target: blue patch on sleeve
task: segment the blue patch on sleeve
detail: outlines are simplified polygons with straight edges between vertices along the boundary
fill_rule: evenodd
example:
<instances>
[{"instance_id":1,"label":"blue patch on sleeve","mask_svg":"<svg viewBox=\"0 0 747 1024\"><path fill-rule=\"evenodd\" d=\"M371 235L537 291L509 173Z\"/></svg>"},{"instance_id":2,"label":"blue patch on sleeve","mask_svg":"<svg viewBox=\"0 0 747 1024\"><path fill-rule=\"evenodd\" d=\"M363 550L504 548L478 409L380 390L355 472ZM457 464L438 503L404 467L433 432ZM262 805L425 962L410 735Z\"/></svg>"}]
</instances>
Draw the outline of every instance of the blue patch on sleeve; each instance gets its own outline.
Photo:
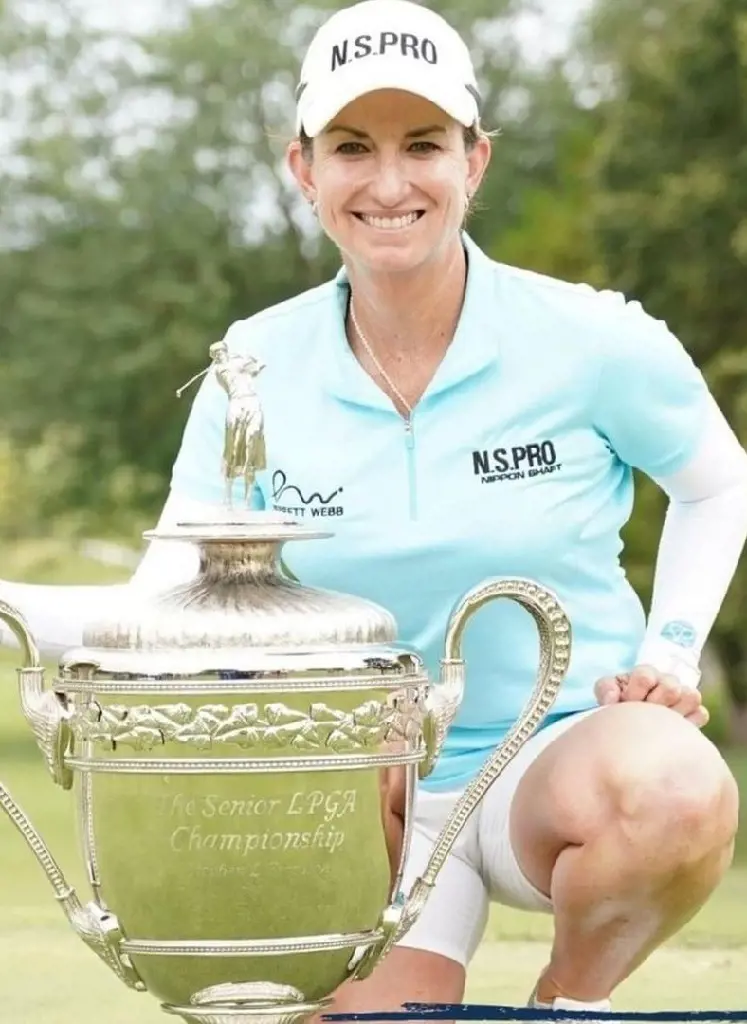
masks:
<instances>
[{"instance_id":1,"label":"blue patch on sleeve","mask_svg":"<svg viewBox=\"0 0 747 1024\"><path fill-rule=\"evenodd\" d=\"M679 620L675 620L665 624L661 631L661 636L679 646L685 648L691 648L694 646L697 636L696 630L690 623Z\"/></svg>"}]
</instances>

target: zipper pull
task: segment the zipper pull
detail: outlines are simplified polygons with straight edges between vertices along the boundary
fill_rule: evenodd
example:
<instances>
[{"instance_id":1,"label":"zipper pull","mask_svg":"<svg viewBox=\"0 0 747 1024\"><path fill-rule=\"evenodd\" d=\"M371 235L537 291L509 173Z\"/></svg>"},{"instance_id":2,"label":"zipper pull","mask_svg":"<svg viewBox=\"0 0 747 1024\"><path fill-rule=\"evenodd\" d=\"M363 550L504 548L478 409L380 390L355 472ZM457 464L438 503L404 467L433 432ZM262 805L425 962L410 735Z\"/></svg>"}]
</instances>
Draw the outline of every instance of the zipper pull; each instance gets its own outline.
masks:
<instances>
[{"instance_id":1,"label":"zipper pull","mask_svg":"<svg viewBox=\"0 0 747 1024\"><path fill-rule=\"evenodd\" d=\"M411 450L414 446L414 436L412 424L411 420L408 417L405 421L405 434L406 446Z\"/></svg>"}]
</instances>

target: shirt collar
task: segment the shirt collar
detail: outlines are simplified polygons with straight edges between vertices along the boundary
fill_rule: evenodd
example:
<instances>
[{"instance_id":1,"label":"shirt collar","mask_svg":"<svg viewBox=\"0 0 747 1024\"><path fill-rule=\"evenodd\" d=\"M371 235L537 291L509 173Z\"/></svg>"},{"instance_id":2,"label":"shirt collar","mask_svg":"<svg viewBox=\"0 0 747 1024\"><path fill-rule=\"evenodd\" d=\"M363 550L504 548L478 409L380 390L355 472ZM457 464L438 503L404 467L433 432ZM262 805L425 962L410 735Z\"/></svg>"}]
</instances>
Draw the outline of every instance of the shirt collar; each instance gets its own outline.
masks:
<instances>
[{"instance_id":1,"label":"shirt collar","mask_svg":"<svg viewBox=\"0 0 747 1024\"><path fill-rule=\"evenodd\" d=\"M481 372L498 361L498 343L495 310L498 281L495 265L467 234L463 232L462 239L468 261L464 302L454 337L424 395L424 399L444 391ZM348 402L392 410L392 403L360 365L351 350L345 332L345 318L349 297L349 282L344 266L336 275L329 310L329 322L323 334L324 362L322 373L327 391Z\"/></svg>"}]
</instances>

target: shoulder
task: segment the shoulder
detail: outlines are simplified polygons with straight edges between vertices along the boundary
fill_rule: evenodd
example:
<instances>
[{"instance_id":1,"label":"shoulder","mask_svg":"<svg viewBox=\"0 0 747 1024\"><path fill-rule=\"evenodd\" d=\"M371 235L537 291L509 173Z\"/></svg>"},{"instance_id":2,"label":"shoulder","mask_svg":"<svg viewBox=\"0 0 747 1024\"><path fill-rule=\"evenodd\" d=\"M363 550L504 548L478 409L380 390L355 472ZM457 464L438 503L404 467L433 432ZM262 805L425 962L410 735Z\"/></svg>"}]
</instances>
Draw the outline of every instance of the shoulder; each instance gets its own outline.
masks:
<instances>
[{"instance_id":1,"label":"shoulder","mask_svg":"<svg viewBox=\"0 0 747 1024\"><path fill-rule=\"evenodd\" d=\"M637 331L666 329L665 325L647 313L639 301L628 297L621 291L596 287L589 283L572 281L502 262L490 256L467 238L467 246L479 278L483 297L488 298L496 313L515 318L524 325L533 323L545 330L550 328L555 335L566 326L576 339L603 346L606 340L618 340Z\"/></svg>"},{"instance_id":2,"label":"shoulder","mask_svg":"<svg viewBox=\"0 0 747 1024\"><path fill-rule=\"evenodd\" d=\"M245 318L234 321L224 335L224 339L232 350L237 352L260 351L271 338L274 356L286 350L295 351L300 343L306 344L308 336L313 334L320 319L329 315L339 297L338 279L334 278L319 285L259 311Z\"/></svg>"},{"instance_id":3,"label":"shoulder","mask_svg":"<svg viewBox=\"0 0 747 1024\"><path fill-rule=\"evenodd\" d=\"M573 282L493 261L497 292L510 309L513 318L530 330L534 328L546 337L554 350L565 355L576 350L581 357L590 359L601 369L605 366L614 368L621 361L691 361L684 347L665 321L648 312L640 301L617 290L599 288L584 282Z\"/></svg>"},{"instance_id":4,"label":"shoulder","mask_svg":"<svg viewBox=\"0 0 747 1024\"><path fill-rule=\"evenodd\" d=\"M616 290L598 288L586 282L574 282L533 271L494 262L498 289L518 303L525 303L539 314L554 318L559 323L575 327L584 326L584 335L601 342L606 338L616 338L642 326L664 325L645 312L640 302Z\"/></svg>"}]
</instances>

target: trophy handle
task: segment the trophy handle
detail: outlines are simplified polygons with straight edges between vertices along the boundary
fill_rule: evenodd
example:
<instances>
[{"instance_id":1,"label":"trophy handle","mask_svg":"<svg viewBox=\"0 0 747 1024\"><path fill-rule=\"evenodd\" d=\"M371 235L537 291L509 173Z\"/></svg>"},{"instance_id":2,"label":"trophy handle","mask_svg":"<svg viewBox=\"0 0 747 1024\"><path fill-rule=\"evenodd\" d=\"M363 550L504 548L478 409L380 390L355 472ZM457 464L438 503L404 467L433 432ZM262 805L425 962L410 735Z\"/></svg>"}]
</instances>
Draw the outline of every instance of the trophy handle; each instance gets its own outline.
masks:
<instances>
[{"instance_id":1,"label":"trophy handle","mask_svg":"<svg viewBox=\"0 0 747 1024\"><path fill-rule=\"evenodd\" d=\"M145 987L128 958L120 952L119 945L123 937L116 918L96 903L82 905L75 891L67 882L60 868L41 837L4 785L0 782L0 806L26 842L45 874L64 913L75 932L115 973L127 986L144 992Z\"/></svg>"},{"instance_id":2,"label":"trophy handle","mask_svg":"<svg viewBox=\"0 0 747 1024\"><path fill-rule=\"evenodd\" d=\"M425 870L415 881L407 898L401 894L383 914L380 923L381 938L377 944L352 959L350 967L356 979L365 978L415 923L456 840L481 799L535 731L552 707L568 668L571 648L571 624L556 596L549 590L532 581L519 578L490 578L466 593L455 607L447 626L440 684L432 690L427 701L424 728L426 755L420 777L430 774L441 751L446 734L461 703L465 681L465 664L462 658L462 636L471 616L489 601L502 598L516 601L532 615L539 633L540 647L538 674L531 694L516 722L456 802L435 843Z\"/></svg>"},{"instance_id":3,"label":"trophy handle","mask_svg":"<svg viewBox=\"0 0 747 1024\"><path fill-rule=\"evenodd\" d=\"M130 962L118 952L118 945L122 937L116 918L94 902L83 906L74 890L67 882L60 868L41 837L4 785L0 782L0 806L25 841L43 870L70 924L76 932L126 984L133 988L145 989ZM57 695L43 688L43 669L38 648L21 614L0 599L0 619L7 624L19 642L23 651L25 667L18 670L21 699L24 714L31 725L48 767L55 781L68 790L72 785L72 771L64 766L64 755L69 743L70 735L66 710Z\"/></svg>"},{"instance_id":4,"label":"trophy handle","mask_svg":"<svg viewBox=\"0 0 747 1024\"><path fill-rule=\"evenodd\" d=\"M485 604L497 599L510 599L522 605L534 618L539 633L540 645L539 671L535 687L515 726L498 749L502 750L520 733L517 749L510 748L509 761L545 716L554 701L569 662L571 634L570 624L554 593L532 581L519 578L490 578L468 591L455 606L447 624L439 684L431 689L426 702L426 714L423 726L426 754L418 769L420 779L425 778L431 773L442 750L445 738L462 702L465 684L465 663L462 657L462 638L469 621ZM485 787L493 783L492 777ZM502 763L497 773L504 769Z\"/></svg>"},{"instance_id":5,"label":"trophy handle","mask_svg":"<svg viewBox=\"0 0 747 1024\"><path fill-rule=\"evenodd\" d=\"M58 695L44 688L44 670L37 645L21 613L0 599L0 619L6 623L18 641L23 651L24 667L18 670L20 699L24 716L30 725L47 767L54 781L64 789L71 789L73 780L72 771L65 766L64 756L71 742L67 711Z\"/></svg>"}]
</instances>

